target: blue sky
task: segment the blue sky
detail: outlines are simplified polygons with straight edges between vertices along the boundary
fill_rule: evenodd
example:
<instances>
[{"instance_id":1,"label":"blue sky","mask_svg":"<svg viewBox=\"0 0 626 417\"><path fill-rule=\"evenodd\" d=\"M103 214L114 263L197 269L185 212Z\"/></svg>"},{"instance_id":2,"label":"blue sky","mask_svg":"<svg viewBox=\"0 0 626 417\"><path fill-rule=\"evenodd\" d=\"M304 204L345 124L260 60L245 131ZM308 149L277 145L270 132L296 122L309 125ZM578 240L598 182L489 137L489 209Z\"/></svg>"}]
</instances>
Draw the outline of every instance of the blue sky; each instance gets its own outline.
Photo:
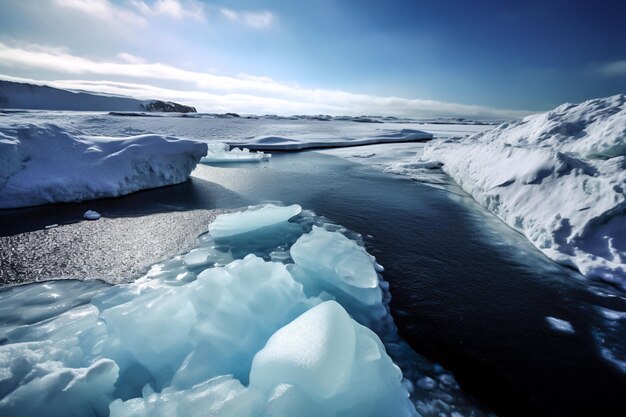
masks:
<instances>
[{"instance_id":1,"label":"blue sky","mask_svg":"<svg viewBox=\"0 0 626 417\"><path fill-rule=\"evenodd\" d=\"M559 104L626 92L626 5L619 1L408 0L404 1L338 0L296 1L103 0L0 0L0 75L47 82L57 86L134 95L144 98L166 98L193 104L205 111L232 111L258 113L394 114L417 117L458 116L493 118L517 117L529 112L549 109Z\"/></svg>"}]
</instances>

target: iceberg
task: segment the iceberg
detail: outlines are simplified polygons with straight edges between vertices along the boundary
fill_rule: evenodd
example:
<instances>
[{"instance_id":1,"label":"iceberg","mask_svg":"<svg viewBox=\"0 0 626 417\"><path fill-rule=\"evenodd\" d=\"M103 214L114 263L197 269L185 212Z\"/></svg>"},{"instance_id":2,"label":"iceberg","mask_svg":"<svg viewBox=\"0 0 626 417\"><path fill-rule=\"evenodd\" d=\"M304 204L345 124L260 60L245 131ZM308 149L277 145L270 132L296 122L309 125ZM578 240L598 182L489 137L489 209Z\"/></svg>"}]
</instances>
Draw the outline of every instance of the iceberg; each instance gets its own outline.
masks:
<instances>
[{"instance_id":1,"label":"iceberg","mask_svg":"<svg viewBox=\"0 0 626 417\"><path fill-rule=\"evenodd\" d=\"M74 202L107 197L117 197L141 190L185 182L201 157L207 153L207 145L196 141L158 135L145 135L125 137L88 136L77 130L50 124L11 124L1 123L0 128L0 208L14 208L60 202Z\"/></svg>"},{"instance_id":2,"label":"iceberg","mask_svg":"<svg viewBox=\"0 0 626 417\"><path fill-rule=\"evenodd\" d=\"M392 320L382 296L372 298L370 292L383 293L375 261L359 244L298 206L267 205L218 216L212 224L229 226L209 229L234 234L213 236L212 231L199 237L199 248L153 267L145 276L129 284L111 286L95 281L56 281L0 290L0 414L15 416L45 415L50 416L247 416L417 416L407 382L377 333L368 328L373 323ZM299 282L290 269L296 268L308 278ZM281 256L282 262L274 262L269 254L278 252L292 255ZM392 339L397 350L397 335ZM251 228L256 221L261 227Z\"/></svg>"},{"instance_id":3,"label":"iceberg","mask_svg":"<svg viewBox=\"0 0 626 417\"><path fill-rule=\"evenodd\" d=\"M237 148L230 149L230 145L223 143L208 143L208 152L200 161L201 163L214 164L234 163L251 162L258 162L270 159L272 154L261 152L250 152L250 150L246 148L241 149Z\"/></svg>"},{"instance_id":4,"label":"iceberg","mask_svg":"<svg viewBox=\"0 0 626 417\"><path fill-rule=\"evenodd\" d=\"M626 285L626 199L625 195L626 173L626 94L591 100L578 104L564 104L546 113L529 116L520 121L501 124L495 129L456 141L441 139L428 143L421 158L426 161L436 160L443 163L443 170L477 201L527 237L534 245L552 259L560 263L577 268L583 275Z\"/></svg>"}]
</instances>

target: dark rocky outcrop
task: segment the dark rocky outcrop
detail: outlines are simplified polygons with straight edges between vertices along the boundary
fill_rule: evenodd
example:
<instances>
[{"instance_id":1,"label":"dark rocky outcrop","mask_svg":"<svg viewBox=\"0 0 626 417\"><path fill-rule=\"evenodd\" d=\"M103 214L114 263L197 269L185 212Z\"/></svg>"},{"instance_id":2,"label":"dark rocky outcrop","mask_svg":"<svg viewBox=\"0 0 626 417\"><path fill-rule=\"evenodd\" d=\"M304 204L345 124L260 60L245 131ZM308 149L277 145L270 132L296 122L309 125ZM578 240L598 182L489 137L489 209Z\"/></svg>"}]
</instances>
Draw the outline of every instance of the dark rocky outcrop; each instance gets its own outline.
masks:
<instances>
[{"instance_id":1,"label":"dark rocky outcrop","mask_svg":"<svg viewBox=\"0 0 626 417\"><path fill-rule=\"evenodd\" d=\"M186 113L195 113L196 111L195 107L188 106L173 102L168 102L156 100L143 105L146 111L173 112Z\"/></svg>"}]
</instances>

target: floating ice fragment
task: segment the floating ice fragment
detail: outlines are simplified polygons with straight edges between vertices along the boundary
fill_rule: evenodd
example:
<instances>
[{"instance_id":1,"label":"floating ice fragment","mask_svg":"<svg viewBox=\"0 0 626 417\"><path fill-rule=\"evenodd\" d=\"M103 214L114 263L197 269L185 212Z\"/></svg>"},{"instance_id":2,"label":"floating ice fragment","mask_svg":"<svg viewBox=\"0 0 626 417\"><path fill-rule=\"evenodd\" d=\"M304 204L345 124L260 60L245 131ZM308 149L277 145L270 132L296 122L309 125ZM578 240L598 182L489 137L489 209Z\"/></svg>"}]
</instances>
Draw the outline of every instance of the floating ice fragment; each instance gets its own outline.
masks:
<instances>
[{"instance_id":1,"label":"floating ice fragment","mask_svg":"<svg viewBox=\"0 0 626 417\"><path fill-rule=\"evenodd\" d=\"M199 162L206 163L213 163L215 164L241 162L259 162L270 158L272 154L261 152L250 152L250 150L246 148L241 149L237 148L230 149L229 145L224 143L212 143L208 145L208 150L207 155L202 158Z\"/></svg>"},{"instance_id":2,"label":"floating ice fragment","mask_svg":"<svg viewBox=\"0 0 626 417\"><path fill-rule=\"evenodd\" d=\"M301 237L291 248L291 254L295 263L308 269L334 275L347 285L357 288L377 288L379 281L375 268L371 258L363 248L340 233L327 231L314 225L312 232Z\"/></svg>"},{"instance_id":3,"label":"floating ice fragment","mask_svg":"<svg viewBox=\"0 0 626 417\"><path fill-rule=\"evenodd\" d=\"M305 293L309 296L323 297L324 293L331 294L361 322L369 322L386 314L382 301L382 293L373 258L362 247L339 232L331 232L314 225L312 232L301 236L290 249L290 253L295 265L290 265L290 271L295 279L303 285Z\"/></svg>"},{"instance_id":4,"label":"floating ice fragment","mask_svg":"<svg viewBox=\"0 0 626 417\"><path fill-rule=\"evenodd\" d=\"M209 226L209 232L213 237L218 238L233 236L253 231L258 229L287 221L301 212L301 206L296 204L289 206L278 206L271 204L266 204L261 206L249 207L245 212L231 213L219 215Z\"/></svg>"},{"instance_id":5,"label":"floating ice fragment","mask_svg":"<svg viewBox=\"0 0 626 417\"><path fill-rule=\"evenodd\" d=\"M565 320L553 317L547 316L546 320L550 326L555 330L565 333L573 334L575 331L571 323Z\"/></svg>"},{"instance_id":6,"label":"floating ice fragment","mask_svg":"<svg viewBox=\"0 0 626 417\"><path fill-rule=\"evenodd\" d=\"M274 395L273 401L280 403L279 399L287 390L285 385L293 389L299 401L284 401L289 407L279 415L301 415L313 411L330 416L410 416L412 408L406 389L401 383L402 374L390 359L378 337L370 330L354 321L336 301L327 301L311 309L275 333L254 359L250 375L250 387ZM274 391L281 386L281 394Z\"/></svg>"},{"instance_id":7,"label":"floating ice fragment","mask_svg":"<svg viewBox=\"0 0 626 417\"><path fill-rule=\"evenodd\" d=\"M98 220L101 216L102 215L98 212L93 210L88 210L83 214L83 218L87 220Z\"/></svg>"}]
</instances>

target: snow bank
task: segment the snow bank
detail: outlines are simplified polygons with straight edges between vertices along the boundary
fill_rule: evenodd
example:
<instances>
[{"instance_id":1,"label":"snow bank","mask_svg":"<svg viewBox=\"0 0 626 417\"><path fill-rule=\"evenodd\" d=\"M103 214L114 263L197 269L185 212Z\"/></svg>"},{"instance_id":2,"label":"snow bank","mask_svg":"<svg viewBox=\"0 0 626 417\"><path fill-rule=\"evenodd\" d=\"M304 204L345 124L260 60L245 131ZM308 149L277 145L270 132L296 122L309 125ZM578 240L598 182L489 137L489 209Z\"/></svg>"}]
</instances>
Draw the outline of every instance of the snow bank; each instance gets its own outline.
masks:
<instances>
[{"instance_id":1,"label":"snow bank","mask_svg":"<svg viewBox=\"0 0 626 417\"><path fill-rule=\"evenodd\" d=\"M246 148L241 149L237 148L231 149L229 145L224 143L208 143L208 153L199 161L202 163L220 164L227 163L258 162L269 159L271 154L260 152L250 152L250 150Z\"/></svg>"},{"instance_id":2,"label":"snow bank","mask_svg":"<svg viewBox=\"0 0 626 417\"><path fill-rule=\"evenodd\" d=\"M79 131L50 124L0 124L0 208L11 208L38 205L57 202L73 202L99 198L120 196L144 189L184 182L200 159L207 151L207 145L194 141L158 135L144 135L120 138L88 136Z\"/></svg>"},{"instance_id":3,"label":"snow bank","mask_svg":"<svg viewBox=\"0 0 626 417\"><path fill-rule=\"evenodd\" d=\"M538 248L555 261L578 268L587 277L597 277L626 285L626 200L624 195L626 183L626 95L617 95L612 97L590 100L580 104L565 104L547 113L529 116L518 122L502 124L495 129L457 141L438 140L429 143L421 159L442 161L444 171L479 202L523 234Z\"/></svg>"},{"instance_id":4,"label":"snow bank","mask_svg":"<svg viewBox=\"0 0 626 417\"><path fill-rule=\"evenodd\" d=\"M310 218L298 223L284 221L300 211L300 206L285 207L286 215L277 216L277 206L265 206L216 218L216 223L242 224L241 232L255 219L267 227L225 237L202 234L198 250L205 250L203 262L187 262L191 253L154 266L147 275L131 284L108 287L100 283L63 281L14 288L0 292L0 415L15 416L78 416L93 415L118 417L143 416L345 416L400 417L417 415L399 368L393 363L377 334L357 322L359 316L379 321L365 310L359 312L353 305L373 304L367 293L351 292L353 303L341 303L346 287L382 293L373 258L359 245L338 232L319 228L312 230ZM281 251L291 252L296 263L308 275L308 282L297 281L286 263L261 258ZM371 311L383 311L391 321L380 295ZM227 258L236 258L225 266L211 266ZM320 259L321 269L310 261Z\"/></svg>"}]
</instances>

